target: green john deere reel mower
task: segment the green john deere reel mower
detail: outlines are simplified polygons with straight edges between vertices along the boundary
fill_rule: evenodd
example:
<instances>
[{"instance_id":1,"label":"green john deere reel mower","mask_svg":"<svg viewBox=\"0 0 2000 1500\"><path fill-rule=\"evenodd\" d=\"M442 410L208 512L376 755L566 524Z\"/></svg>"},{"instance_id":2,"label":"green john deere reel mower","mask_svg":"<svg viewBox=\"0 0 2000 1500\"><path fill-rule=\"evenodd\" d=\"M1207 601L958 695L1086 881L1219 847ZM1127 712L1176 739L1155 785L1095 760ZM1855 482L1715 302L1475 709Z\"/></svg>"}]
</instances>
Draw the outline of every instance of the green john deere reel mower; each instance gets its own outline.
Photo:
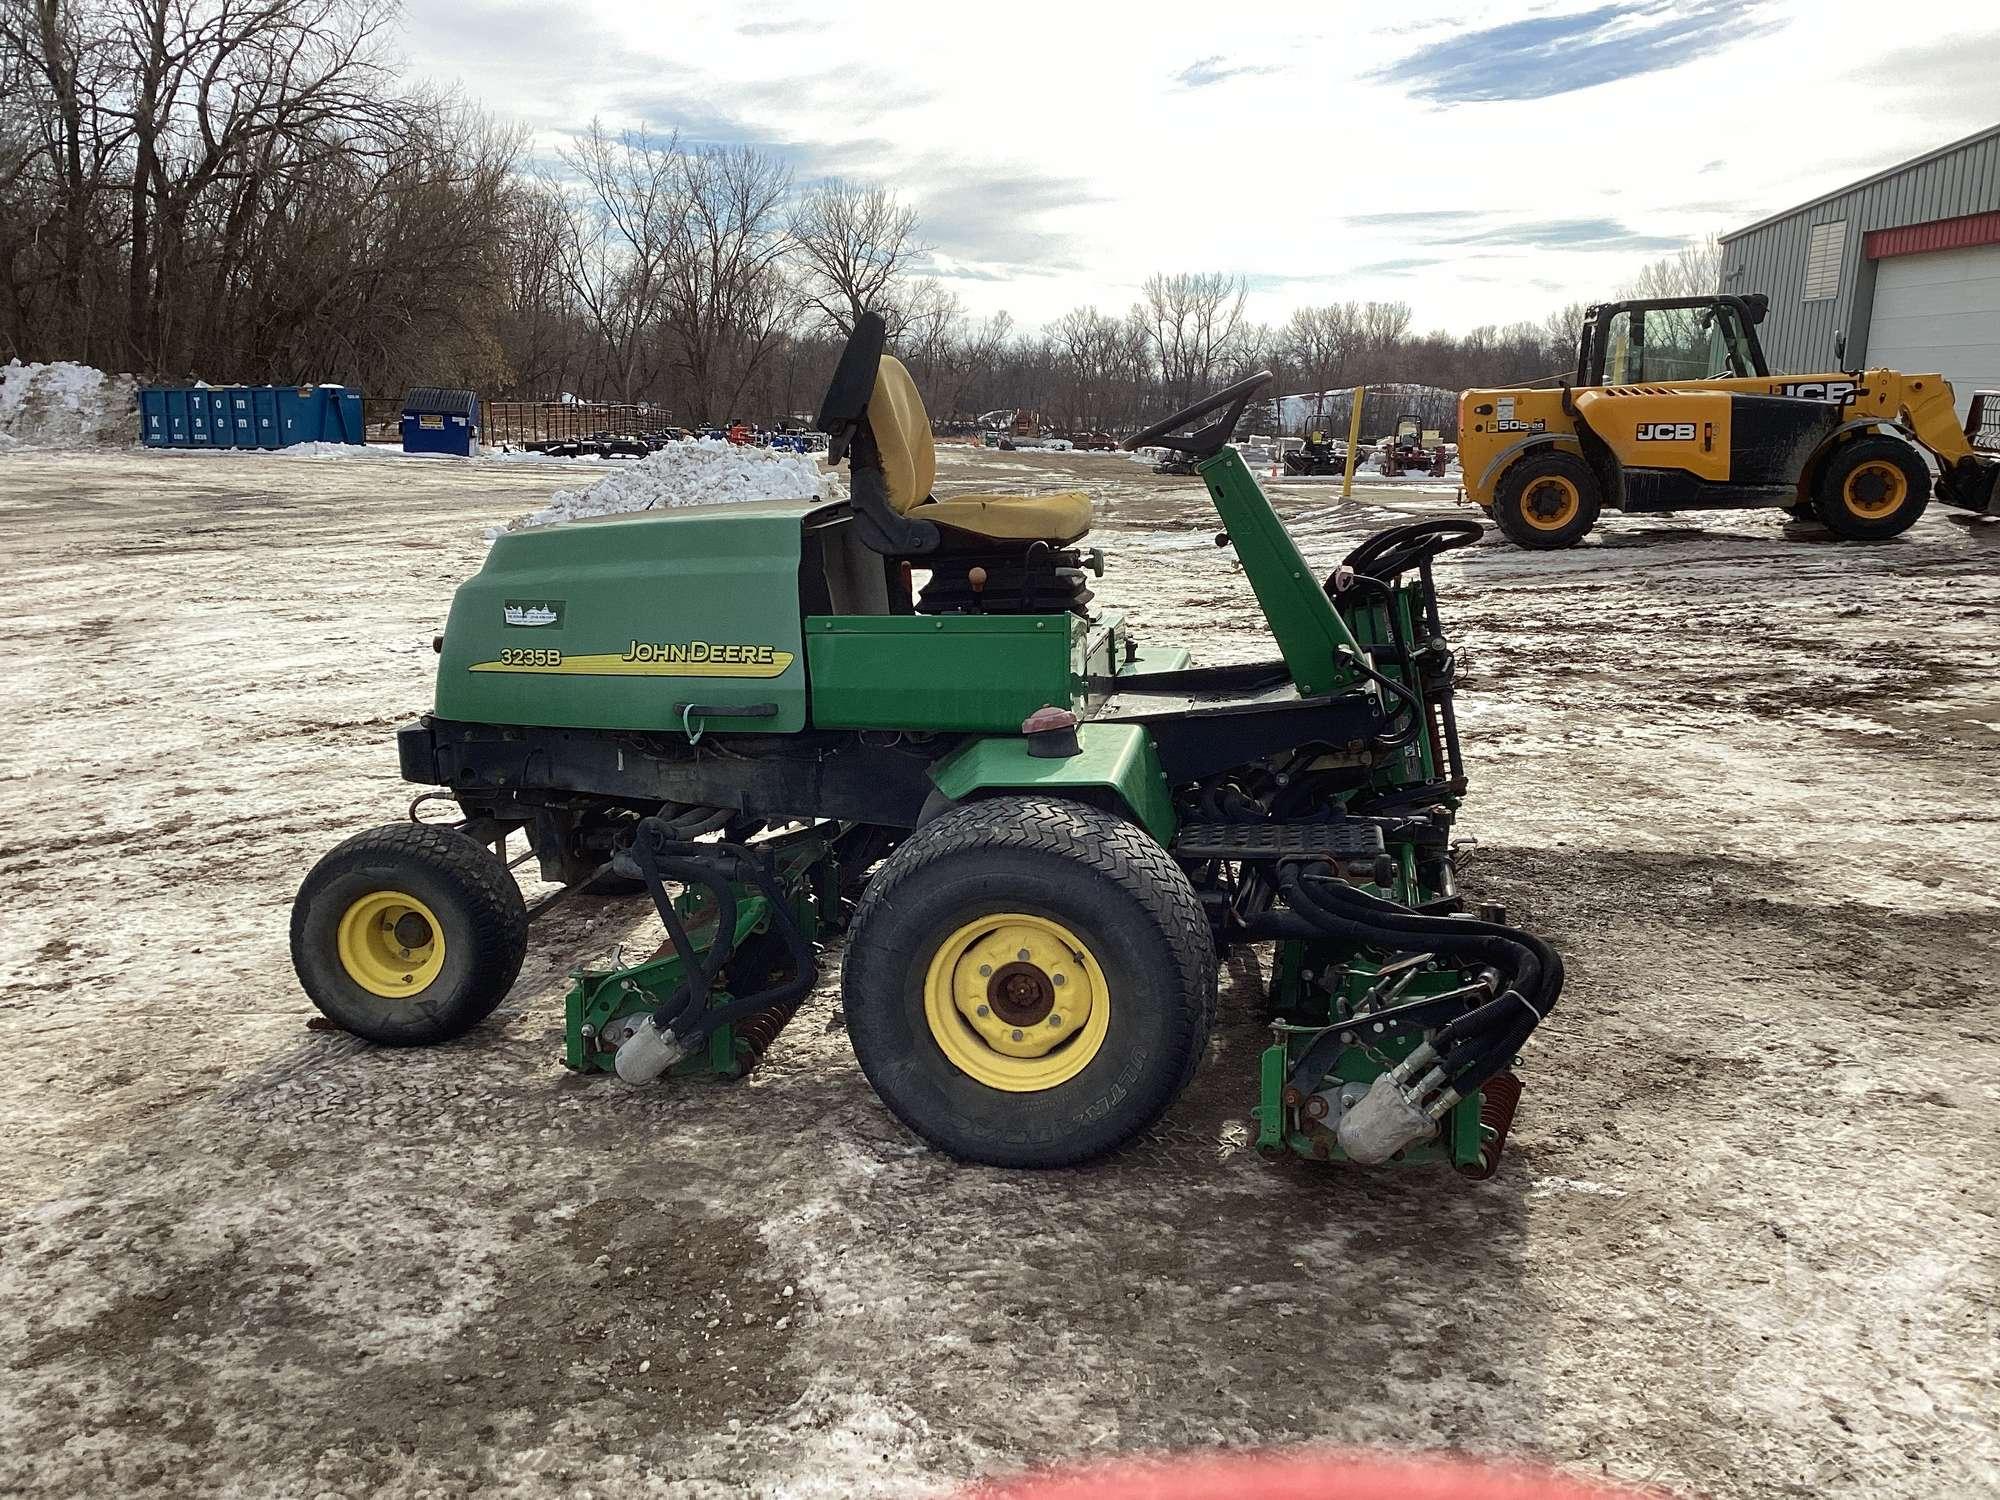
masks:
<instances>
[{"instance_id":1,"label":"green john deere reel mower","mask_svg":"<svg viewBox=\"0 0 2000 1500\"><path fill-rule=\"evenodd\" d=\"M935 454L921 399L871 314L849 340L819 418L852 475L849 501L729 504L590 520L505 535L453 600L432 712L398 734L403 776L456 803L459 820L399 824L351 838L310 872L292 915L293 959L313 1001L346 1029L386 1044L429 1043L461 1035L495 1009L518 973L534 915L574 891L624 880L650 892L665 933L656 953L578 971L568 997L565 1064L652 1087L695 1073L738 1075L757 1060L815 982L821 945L845 927L842 1003L860 1066L883 1101L910 1129L959 1158L1014 1167L1072 1164L1119 1147L1168 1111L1201 1062L1216 1008L1218 957L1233 945L1275 943L1255 1115L1260 1146L1355 1163L1444 1161L1475 1175L1495 1167L1520 1092L1511 1065L1563 984L1559 956L1491 908L1469 913L1454 884L1451 831L1465 782L1452 706L1454 659L1439 619L1432 560L1479 534L1475 524L1439 519L1379 532L1324 575L1309 568L1228 438L1267 374L1240 381L1130 439L1184 453L1205 482L1278 650L1266 663L1196 668L1185 650L1133 640L1118 614L1093 608L1089 502L1083 494L932 496ZM519 830L559 893L529 910L501 852Z\"/></svg>"}]
</instances>

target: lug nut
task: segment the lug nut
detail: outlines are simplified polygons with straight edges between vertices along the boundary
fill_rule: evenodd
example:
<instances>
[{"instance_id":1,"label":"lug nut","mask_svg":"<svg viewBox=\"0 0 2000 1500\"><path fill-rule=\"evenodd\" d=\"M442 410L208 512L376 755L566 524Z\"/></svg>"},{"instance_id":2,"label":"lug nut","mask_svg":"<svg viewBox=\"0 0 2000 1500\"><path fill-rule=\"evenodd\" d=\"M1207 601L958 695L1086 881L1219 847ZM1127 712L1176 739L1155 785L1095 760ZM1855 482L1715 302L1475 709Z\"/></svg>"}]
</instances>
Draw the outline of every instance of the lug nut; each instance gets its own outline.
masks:
<instances>
[{"instance_id":1,"label":"lug nut","mask_svg":"<svg viewBox=\"0 0 2000 1500\"><path fill-rule=\"evenodd\" d=\"M1016 1042L1020 1042L1024 1040L1024 1034L1022 1030L1016 1029L1011 1032L1011 1039Z\"/></svg>"},{"instance_id":2,"label":"lug nut","mask_svg":"<svg viewBox=\"0 0 2000 1500\"><path fill-rule=\"evenodd\" d=\"M1053 1029L1060 1029L1063 1024L1063 1018L1058 1014L1051 1014L1048 1019L1047 1024Z\"/></svg>"},{"instance_id":3,"label":"lug nut","mask_svg":"<svg viewBox=\"0 0 2000 1500\"><path fill-rule=\"evenodd\" d=\"M986 1005L982 1004L977 1007L977 1015L982 1018L990 1016L990 1008Z\"/></svg>"},{"instance_id":4,"label":"lug nut","mask_svg":"<svg viewBox=\"0 0 2000 1500\"><path fill-rule=\"evenodd\" d=\"M992 970L991 965L983 964L979 966L978 972L981 977L990 977Z\"/></svg>"},{"instance_id":5,"label":"lug nut","mask_svg":"<svg viewBox=\"0 0 2000 1500\"><path fill-rule=\"evenodd\" d=\"M1060 972L1056 972L1051 976L1052 982L1055 986L1062 986L1066 984L1066 974Z\"/></svg>"},{"instance_id":6,"label":"lug nut","mask_svg":"<svg viewBox=\"0 0 2000 1500\"><path fill-rule=\"evenodd\" d=\"M1023 948L1018 950L1017 957L1020 962L1027 962L1031 959L1030 950Z\"/></svg>"}]
</instances>

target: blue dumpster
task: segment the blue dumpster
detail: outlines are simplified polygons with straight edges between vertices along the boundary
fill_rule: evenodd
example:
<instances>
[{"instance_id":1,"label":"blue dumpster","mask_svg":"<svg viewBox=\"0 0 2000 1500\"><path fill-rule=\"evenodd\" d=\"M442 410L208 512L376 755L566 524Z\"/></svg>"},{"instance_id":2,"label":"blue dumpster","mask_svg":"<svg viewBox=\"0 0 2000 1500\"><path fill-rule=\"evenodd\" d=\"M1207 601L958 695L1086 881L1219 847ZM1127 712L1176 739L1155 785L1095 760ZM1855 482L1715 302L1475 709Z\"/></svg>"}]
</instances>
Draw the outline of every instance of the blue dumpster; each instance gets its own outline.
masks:
<instances>
[{"instance_id":1,"label":"blue dumpster","mask_svg":"<svg viewBox=\"0 0 2000 1500\"><path fill-rule=\"evenodd\" d=\"M470 456L475 450L479 423L477 397L473 391L443 388L414 388L406 395L401 420L402 446L406 453Z\"/></svg>"},{"instance_id":2,"label":"blue dumpster","mask_svg":"<svg viewBox=\"0 0 2000 1500\"><path fill-rule=\"evenodd\" d=\"M250 387L147 387L138 392L142 443L158 447L237 447L273 449L303 442L364 443L361 394L336 386Z\"/></svg>"},{"instance_id":3,"label":"blue dumpster","mask_svg":"<svg viewBox=\"0 0 2000 1500\"><path fill-rule=\"evenodd\" d=\"M277 397L281 442L285 445L303 442L363 443L360 395L332 385L278 390Z\"/></svg>"}]
</instances>

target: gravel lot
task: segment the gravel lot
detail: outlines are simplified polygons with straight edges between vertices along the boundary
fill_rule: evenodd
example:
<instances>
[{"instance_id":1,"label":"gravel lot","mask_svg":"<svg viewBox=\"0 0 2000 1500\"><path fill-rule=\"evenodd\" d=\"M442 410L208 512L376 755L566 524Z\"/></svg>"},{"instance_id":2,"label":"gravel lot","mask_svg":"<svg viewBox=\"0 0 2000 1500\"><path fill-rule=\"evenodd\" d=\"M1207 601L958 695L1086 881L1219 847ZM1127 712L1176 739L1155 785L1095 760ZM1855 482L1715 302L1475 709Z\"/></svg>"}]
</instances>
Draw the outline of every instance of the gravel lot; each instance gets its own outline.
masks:
<instances>
[{"instance_id":1,"label":"gravel lot","mask_svg":"<svg viewBox=\"0 0 2000 1500\"><path fill-rule=\"evenodd\" d=\"M1243 1147L1253 1090L1255 965L1231 969L1212 1056L1162 1130L1122 1157L1070 1174L1017 1175L960 1167L923 1149L878 1106L852 1061L826 985L748 1081L635 1091L567 1076L557 1062L565 968L654 920L633 901L577 900L547 920L510 1003L459 1045L394 1054L316 1029L285 954L288 903L310 862L349 832L402 815L392 731L430 702L430 638L491 526L576 481L566 467L133 453L0 457L0 541L15 632L0 773L0 1321L0 1493L915 1495L1039 1460L1198 1445L1329 1441L1511 1453L1707 1496L2000 1495L2000 1153L1993 1125L2000 1061L2000 851L1990 758L2000 743L2000 534L1933 513L1901 541L1868 549L1781 540L1774 513L1611 519L1590 546L1547 559L1481 545L1444 566L1447 619L1468 650L1469 880L1570 955L1566 1002L1532 1048L1510 1154L1493 1181L1267 1163ZM1199 487L1111 455L948 453L943 489L1084 484L1102 501L1103 600L1211 662L1269 654ZM1399 513L1448 513L1450 495L1382 486L1343 506L1326 485L1275 488L1309 555L1325 564Z\"/></svg>"}]
</instances>

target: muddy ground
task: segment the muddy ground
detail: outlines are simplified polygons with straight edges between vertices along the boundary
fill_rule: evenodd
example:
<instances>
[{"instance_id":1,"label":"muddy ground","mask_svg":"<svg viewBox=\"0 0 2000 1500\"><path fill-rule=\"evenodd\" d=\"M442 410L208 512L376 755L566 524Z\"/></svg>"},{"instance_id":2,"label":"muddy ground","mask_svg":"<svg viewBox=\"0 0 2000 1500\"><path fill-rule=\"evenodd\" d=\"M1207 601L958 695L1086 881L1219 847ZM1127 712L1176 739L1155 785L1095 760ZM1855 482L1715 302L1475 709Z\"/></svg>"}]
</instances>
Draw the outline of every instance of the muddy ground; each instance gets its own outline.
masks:
<instances>
[{"instance_id":1,"label":"muddy ground","mask_svg":"<svg viewBox=\"0 0 2000 1500\"><path fill-rule=\"evenodd\" d=\"M548 918L510 1003L460 1045L398 1054L315 1029L285 953L288 904L307 866L348 832L402 815L392 731L430 700L430 638L490 524L534 508L573 474L535 467L131 453L0 458L0 539L10 628L0 826L0 1492L39 1494L911 1494L1042 1459L1218 1444L1373 1443L1519 1454L1707 1496L1957 1496L2000 1493L1996 1095L2000 538L1933 513L1900 542L1864 549L1783 540L1769 513L1611 520L1590 546L1549 558L1482 544L1444 566L1448 619L1468 651L1469 884L1553 939L1571 957L1571 987L1525 1063L1528 1090L1503 1170L1486 1184L1431 1170L1367 1174L1262 1160L1243 1146L1253 1088L1255 967L1231 969L1212 1055L1162 1130L1123 1156L1077 1172L1023 1176L954 1165L899 1129L854 1068L826 985L747 1082L639 1091L566 1076L557 1061L564 969L652 920L631 901L578 901ZM950 455L944 487L1084 482L1104 500L1105 600L1214 661L1269 652L1198 487L1108 455ZM1317 562L1402 513L1449 513L1450 495L1298 485L1275 491Z\"/></svg>"}]
</instances>

